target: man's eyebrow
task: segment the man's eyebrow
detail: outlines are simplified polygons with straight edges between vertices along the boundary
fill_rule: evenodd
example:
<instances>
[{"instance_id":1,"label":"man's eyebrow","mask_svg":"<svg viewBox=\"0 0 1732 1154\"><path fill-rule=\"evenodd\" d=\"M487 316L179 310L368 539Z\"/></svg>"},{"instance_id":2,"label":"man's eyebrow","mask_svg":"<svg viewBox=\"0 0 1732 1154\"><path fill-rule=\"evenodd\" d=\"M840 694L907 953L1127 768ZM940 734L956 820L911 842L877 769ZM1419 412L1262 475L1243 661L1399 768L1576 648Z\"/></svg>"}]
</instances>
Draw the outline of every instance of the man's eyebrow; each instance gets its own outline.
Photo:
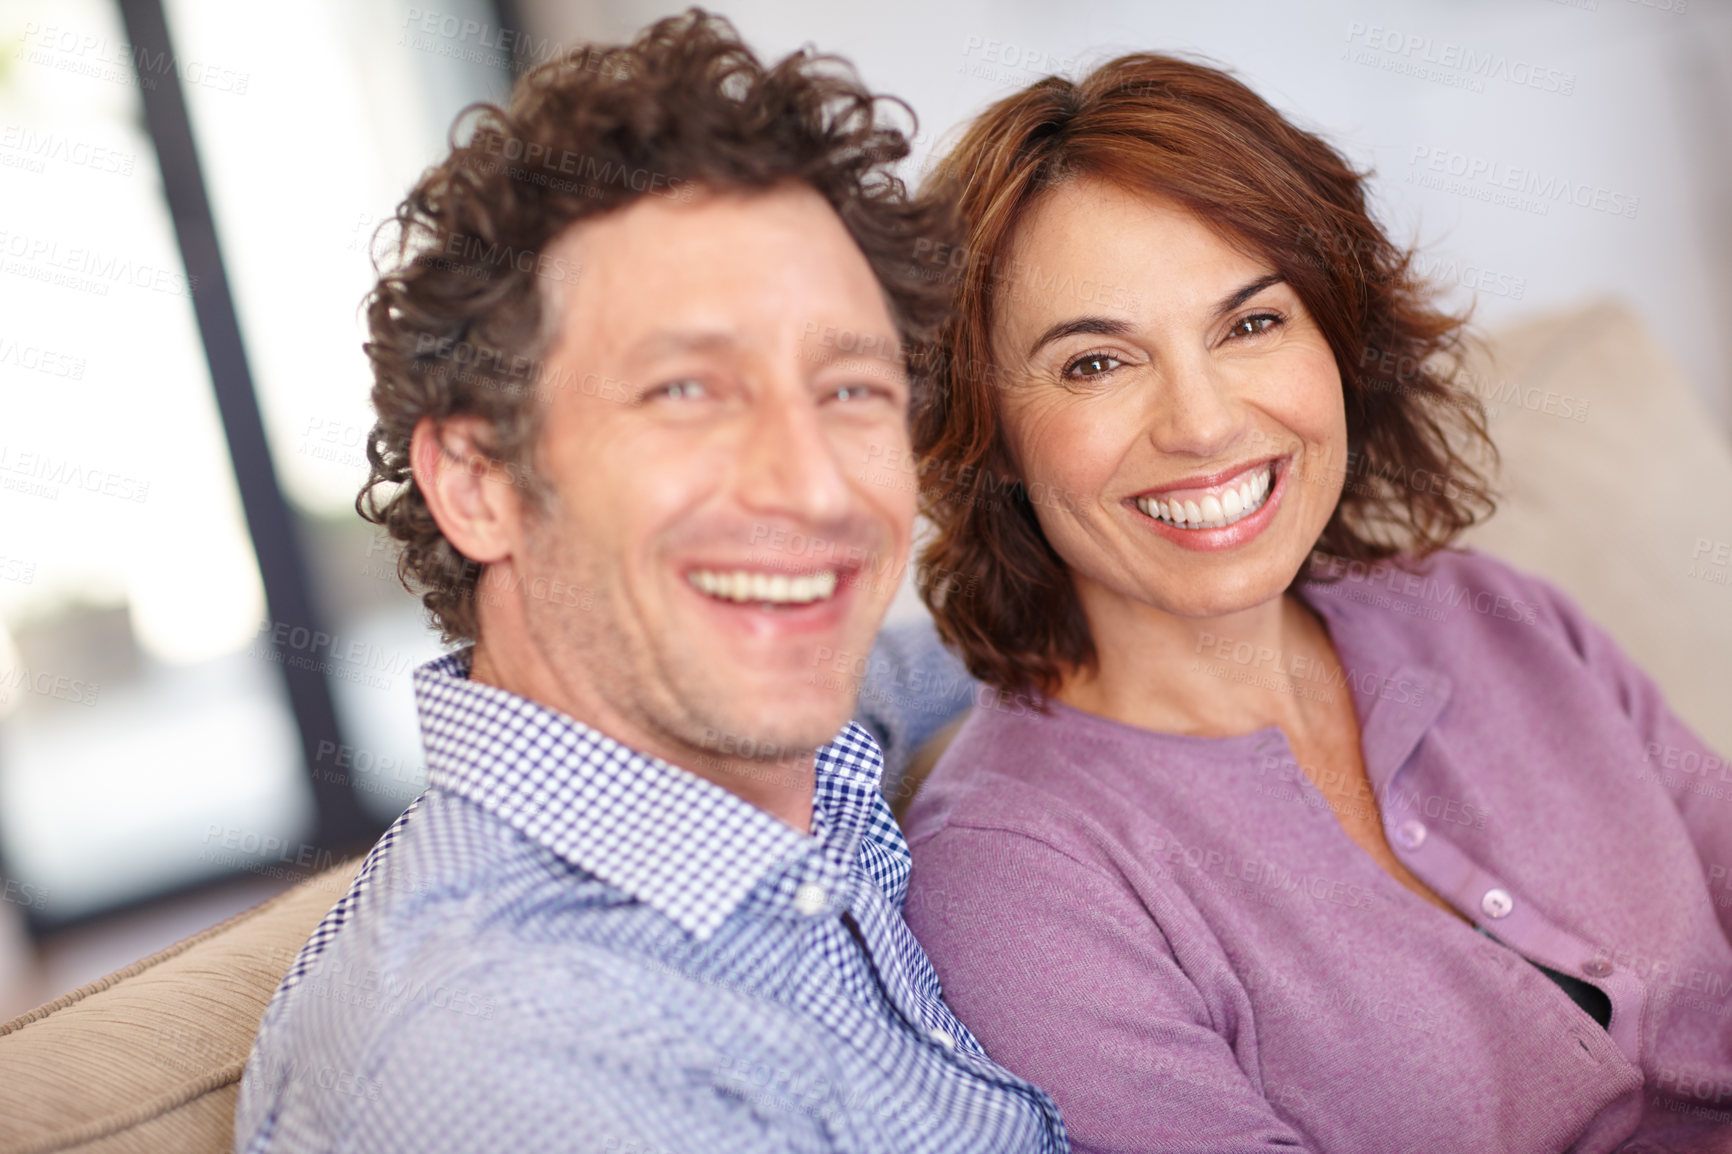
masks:
<instances>
[{"instance_id":1,"label":"man's eyebrow","mask_svg":"<svg viewBox=\"0 0 1732 1154\"><path fill-rule=\"evenodd\" d=\"M649 358L691 352L707 352L733 350L741 344L737 334L727 329L660 329L651 332L630 347L628 356L636 358Z\"/></svg>"},{"instance_id":2,"label":"man's eyebrow","mask_svg":"<svg viewBox=\"0 0 1732 1154\"><path fill-rule=\"evenodd\" d=\"M1133 326L1128 321L1095 315L1074 318L1056 323L1045 331L1032 345L1028 354L1031 359L1044 345L1068 336L1079 334L1088 334L1108 336L1124 336L1132 331Z\"/></svg>"},{"instance_id":3,"label":"man's eyebrow","mask_svg":"<svg viewBox=\"0 0 1732 1154\"><path fill-rule=\"evenodd\" d=\"M1219 303L1213 311L1213 318L1218 319L1242 305L1258 293L1275 284L1284 282L1286 278L1279 273L1270 273L1244 285Z\"/></svg>"},{"instance_id":4,"label":"man's eyebrow","mask_svg":"<svg viewBox=\"0 0 1732 1154\"><path fill-rule=\"evenodd\" d=\"M901 362L906 352L899 333L894 329L861 328L857 329L826 325L809 325L802 338L802 356L810 360L824 362L853 359L881 360Z\"/></svg>"}]
</instances>

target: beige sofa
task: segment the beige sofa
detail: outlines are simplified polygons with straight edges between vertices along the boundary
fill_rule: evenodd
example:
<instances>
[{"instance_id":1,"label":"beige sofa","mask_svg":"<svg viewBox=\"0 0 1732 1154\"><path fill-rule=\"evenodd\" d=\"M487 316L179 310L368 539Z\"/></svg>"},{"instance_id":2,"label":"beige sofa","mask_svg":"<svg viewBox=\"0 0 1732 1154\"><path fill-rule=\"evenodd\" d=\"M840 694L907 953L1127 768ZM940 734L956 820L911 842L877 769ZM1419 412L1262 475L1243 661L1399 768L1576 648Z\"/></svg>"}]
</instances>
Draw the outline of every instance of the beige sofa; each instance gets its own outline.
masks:
<instances>
[{"instance_id":1,"label":"beige sofa","mask_svg":"<svg viewBox=\"0 0 1732 1154\"><path fill-rule=\"evenodd\" d=\"M1496 333L1489 358L1474 368L1481 392L1497 399L1490 429L1504 457L1500 513L1468 535L1467 542L1547 577L1572 595L1662 686L1674 710L1716 750L1732 753L1732 527L1732 440L1709 417L1676 367L1627 310L1603 303L1545 317ZM1572 419L1584 401L1587 420Z\"/></svg>"},{"instance_id":2,"label":"beige sofa","mask_svg":"<svg viewBox=\"0 0 1732 1154\"><path fill-rule=\"evenodd\" d=\"M264 903L0 1027L0 1153L39 1154L64 1151L82 1154L201 1154L230 1150L238 1082L261 1016L282 975L314 927L348 887L361 862L358 858L333 868Z\"/></svg>"},{"instance_id":3,"label":"beige sofa","mask_svg":"<svg viewBox=\"0 0 1732 1154\"><path fill-rule=\"evenodd\" d=\"M1612 305L1597 305L1521 325L1497 336L1494 361L1477 364L1475 380L1495 410L1491 426L1505 453L1503 509L1471 542L1551 578L1579 599L1664 686L1679 713L1721 751L1732 751L1732 565L1713 560L1719 542L1732 541L1732 451L1724 434L1712 427L1675 369L1627 313ZM199 1154L229 1150L237 1084L261 1013L297 948L350 882L359 862L350 862L237 917L0 1028L0 1154L173 1152Z\"/></svg>"}]
</instances>

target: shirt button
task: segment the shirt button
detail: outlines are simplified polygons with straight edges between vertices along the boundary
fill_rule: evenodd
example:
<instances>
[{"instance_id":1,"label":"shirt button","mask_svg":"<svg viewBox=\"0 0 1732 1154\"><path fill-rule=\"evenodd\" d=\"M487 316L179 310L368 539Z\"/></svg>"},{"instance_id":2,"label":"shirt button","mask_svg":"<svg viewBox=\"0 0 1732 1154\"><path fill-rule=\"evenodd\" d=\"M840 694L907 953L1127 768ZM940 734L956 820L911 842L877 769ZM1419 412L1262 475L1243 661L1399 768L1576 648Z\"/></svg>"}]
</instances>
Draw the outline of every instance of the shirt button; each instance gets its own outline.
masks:
<instances>
[{"instance_id":1,"label":"shirt button","mask_svg":"<svg viewBox=\"0 0 1732 1154\"><path fill-rule=\"evenodd\" d=\"M824 910L827 900L827 894L823 887L813 883L804 883L797 888L793 900L796 910L804 915L811 916L819 914Z\"/></svg>"},{"instance_id":2,"label":"shirt button","mask_svg":"<svg viewBox=\"0 0 1732 1154\"><path fill-rule=\"evenodd\" d=\"M1428 833L1427 828L1423 822L1411 819L1401 823L1395 830L1396 843L1405 848L1411 850L1419 848L1425 841Z\"/></svg>"},{"instance_id":3,"label":"shirt button","mask_svg":"<svg viewBox=\"0 0 1732 1154\"><path fill-rule=\"evenodd\" d=\"M932 1040L941 1046L948 1049L954 1049L956 1044L954 1036L942 1028L933 1028L929 1035Z\"/></svg>"},{"instance_id":4,"label":"shirt button","mask_svg":"<svg viewBox=\"0 0 1732 1154\"><path fill-rule=\"evenodd\" d=\"M1610 961L1602 958L1595 958L1583 963L1582 970L1588 977L1603 978L1608 976L1613 972L1614 966Z\"/></svg>"},{"instance_id":5,"label":"shirt button","mask_svg":"<svg viewBox=\"0 0 1732 1154\"><path fill-rule=\"evenodd\" d=\"M1485 893L1480 903L1482 911L1490 918L1499 919L1508 915L1513 909L1513 898L1507 891L1500 888L1494 888Z\"/></svg>"}]
</instances>

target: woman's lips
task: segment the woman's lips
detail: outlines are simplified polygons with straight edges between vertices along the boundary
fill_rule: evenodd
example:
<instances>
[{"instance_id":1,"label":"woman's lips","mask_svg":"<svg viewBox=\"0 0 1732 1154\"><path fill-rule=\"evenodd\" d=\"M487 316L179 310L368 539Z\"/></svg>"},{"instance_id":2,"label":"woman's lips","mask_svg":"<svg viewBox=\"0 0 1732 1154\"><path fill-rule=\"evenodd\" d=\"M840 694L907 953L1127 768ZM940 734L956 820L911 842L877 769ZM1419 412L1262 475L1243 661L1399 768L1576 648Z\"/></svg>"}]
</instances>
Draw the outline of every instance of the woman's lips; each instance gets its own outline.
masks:
<instances>
[{"instance_id":1,"label":"woman's lips","mask_svg":"<svg viewBox=\"0 0 1732 1154\"><path fill-rule=\"evenodd\" d=\"M1173 486L1140 495L1134 499L1138 509L1146 515L1168 524L1194 530L1223 528L1253 514L1264 504L1273 487L1276 458L1243 467L1210 484L1193 484Z\"/></svg>"},{"instance_id":2,"label":"woman's lips","mask_svg":"<svg viewBox=\"0 0 1732 1154\"><path fill-rule=\"evenodd\" d=\"M1180 546L1195 550L1212 551L1236 547L1256 537L1271 520L1286 487L1288 458L1279 458L1245 467L1214 484L1202 487L1170 487L1141 495L1129 501L1152 529Z\"/></svg>"}]
</instances>

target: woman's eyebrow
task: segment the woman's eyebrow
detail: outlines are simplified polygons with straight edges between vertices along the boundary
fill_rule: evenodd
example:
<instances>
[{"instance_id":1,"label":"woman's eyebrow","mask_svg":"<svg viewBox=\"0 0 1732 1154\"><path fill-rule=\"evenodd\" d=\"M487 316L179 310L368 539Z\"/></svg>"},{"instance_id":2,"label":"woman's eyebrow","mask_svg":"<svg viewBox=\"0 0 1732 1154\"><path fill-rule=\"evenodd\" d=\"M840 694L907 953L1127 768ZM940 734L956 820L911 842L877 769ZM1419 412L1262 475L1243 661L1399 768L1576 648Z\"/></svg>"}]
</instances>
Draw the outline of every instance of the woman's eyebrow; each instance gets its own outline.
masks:
<instances>
[{"instance_id":1,"label":"woman's eyebrow","mask_svg":"<svg viewBox=\"0 0 1732 1154\"><path fill-rule=\"evenodd\" d=\"M1110 336L1125 336L1134 328L1128 321L1095 315L1079 317L1059 322L1047 329L1032 345L1028 354L1031 359L1045 344L1074 334L1088 334Z\"/></svg>"},{"instance_id":2,"label":"woman's eyebrow","mask_svg":"<svg viewBox=\"0 0 1732 1154\"><path fill-rule=\"evenodd\" d=\"M1094 315L1088 315L1058 322L1047 329L1033 343L1028 354L1031 359L1044 345L1071 335L1086 334L1109 336L1125 336L1133 330L1133 326L1124 320ZM1242 286L1220 302L1213 310L1212 319L1217 319L1239 307L1258 293L1275 284L1284 282L1285 278L1280 273L1270 273Z\"/></svg>"},{"instance_id":3,"label":"woman's eyebrow","mask_svg":"<svg viewBox=\"0 0 1732 1154\"><path fill-rule=\"evenodd\" d=\"M1260 292L1272 285L1283 282L1285 278L1280 273L1271 273L1245 284L1217 305L1212 316L1216 320L1236 309Z\"/></svg>"}]
</instances>

